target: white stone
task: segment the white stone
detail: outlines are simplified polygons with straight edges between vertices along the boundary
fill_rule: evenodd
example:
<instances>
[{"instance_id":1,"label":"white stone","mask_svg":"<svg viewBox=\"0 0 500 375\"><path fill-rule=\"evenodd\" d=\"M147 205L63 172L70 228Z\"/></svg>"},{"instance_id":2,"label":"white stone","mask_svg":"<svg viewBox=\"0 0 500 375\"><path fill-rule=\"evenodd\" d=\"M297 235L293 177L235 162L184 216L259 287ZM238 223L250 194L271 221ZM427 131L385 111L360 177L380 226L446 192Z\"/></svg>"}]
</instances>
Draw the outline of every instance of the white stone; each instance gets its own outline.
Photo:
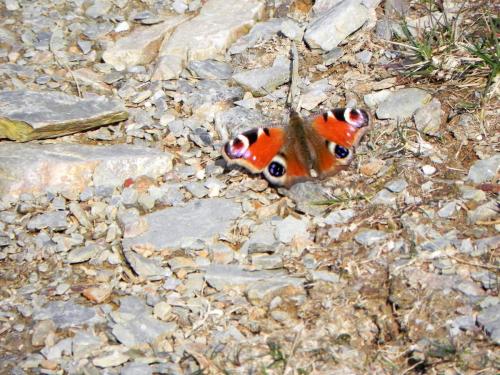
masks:
<instances>
[{"instance_id":1,"label":"white stone","mask_svg":"<svg viewBox=\"0 0 500 375\"><path fill-rule=\"evenodd\" d=\"M239 37L247 32L256 21L262 17L264 9L264 3L258 0L242 0L229 2L225 0L208 0L201 9L199 15L187 22L178 26L170 38L166 38L160 49L159 56L176 56L181 59L183 68L188 61L221 58L232 43ZM162 77L158 72L154 79L171 79L171 78ZM156 67L157 71L161 69L161 62Z\"/></svg>"},{"instance_id":2,"label":"white stone","mask_svg":"<svg viewBox=\"0 0 500 375\"><path fill-rule=\"evenodd\" d=\"M136 65L145 65L150 63L157 55L162 41L170 35L177 26L188 19L186 16L177 16L166 19L167 20L157 25L145 27L140 27L136 29L128 35L118 40L109 48L103 54L103 60L107 63L112 65L116 70L121 71Z\"/></svg>"},{"instance_id":3,"label":"white stone","mask_svg":"<svg viewBox=\"0 0 500 375\"><path fill-rule=\"evenodd\" d=\"M434 166L428 165L424 165L421 169L424 174L429 176L434 174L436 172L436 168Z\"/></svg>"},{"instance_id":4,"label":"white stone","mask_svg":"<svg viewBox=\"0 0 500 375\"><path fill-rule=\"evenodd\" d=\"M306 30L304 37L307 44L312 48L320 48L326 51L329 51L338 46L344 39L357 30L362 27L365 22L369 19L369 13L367 8L361 4L360 0L345 0L327 11L318 15L309 25Z\"/></svg>"}]
</instances>

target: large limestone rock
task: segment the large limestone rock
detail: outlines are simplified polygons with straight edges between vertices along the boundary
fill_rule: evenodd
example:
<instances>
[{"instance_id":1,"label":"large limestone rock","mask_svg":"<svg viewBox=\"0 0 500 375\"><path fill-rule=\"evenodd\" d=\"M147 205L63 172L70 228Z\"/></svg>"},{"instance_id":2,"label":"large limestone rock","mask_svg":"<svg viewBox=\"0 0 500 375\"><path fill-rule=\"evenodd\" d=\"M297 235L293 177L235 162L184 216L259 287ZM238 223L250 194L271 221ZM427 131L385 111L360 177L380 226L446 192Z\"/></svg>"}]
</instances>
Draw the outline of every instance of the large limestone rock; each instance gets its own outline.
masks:
<instances>
[{"instance_id":1,"label":"large limestone rock","mask_svg":"<svg viewBox=\"0 0 500 375\"><path fill-rule=\"evenodd\" d=\"M308 26L304 36L306 43L312 48L320 48L326 51L329 51L338 46L344 39L357 30L369 19L369 10L362 4L360 0L344 0L328 10L324 13L317 16Z\"/></svg>"},{"instance_id":2,"label":"large limestone rock","mask_svg":"<svg viewBox=\"0 0 500 375\"><path fill-rule=\"evenodd\" d=\"M259 0L240 0L236 1L218 0L209 0L202 8L198 16L189 21L179 25L170 38L164 40L159 53L160 58L153 76L153 80L163 80L174 79L178 77L182 68L191 60L200 60L221 58L229 46L252 27L256 20L262 17L264 9L264 3Z\"/></svg>"},{"instance_id":3,"label":"large limestone rock","mask_svg":"<svg viewBox=\"0 0 500 375\"><path fill-rule=\"evenodd\" d=\"M59 92L43 92L19 90L15 91L0 91L0 137L23 142L35 139L51 138L75 133L124 120L129 116L122 103L116 100L101 96L92 96L84 99Z\"/></svg>"},{"instance_id":4,"label":"large limestone rock","mask_svg":"<svg viewBox=\"0 0 500 375\"><path fill-rule=\"evenodd\" d=\"M150 148L128 145L95 146L75 144L30 144L0 143L0 197L16 198L23 193L41 194L46 192L61 193L74 198L88 186L96 186L113 188L122 184L125 179L145 175L155 178L171 170L172 166L172 155Z\"/></svg>"},{"instance_id":5,"label":"large limestone rock","mask_svg":"<svg viewBox=\"0 0 500 375\"><path fill-rule=\"evenodd\" d=\"M103 58L105 62L112 65L116 70L121 71L136 65L143 65L148 64L156 58L161 44L164 39L169 37L178 25L190 18L186 16L181 15L169 18L165 21L157 25L146 27L140 27L136 29L128 35L118 40L109 48L103 54Z\"/></svg>"}]
</instances>

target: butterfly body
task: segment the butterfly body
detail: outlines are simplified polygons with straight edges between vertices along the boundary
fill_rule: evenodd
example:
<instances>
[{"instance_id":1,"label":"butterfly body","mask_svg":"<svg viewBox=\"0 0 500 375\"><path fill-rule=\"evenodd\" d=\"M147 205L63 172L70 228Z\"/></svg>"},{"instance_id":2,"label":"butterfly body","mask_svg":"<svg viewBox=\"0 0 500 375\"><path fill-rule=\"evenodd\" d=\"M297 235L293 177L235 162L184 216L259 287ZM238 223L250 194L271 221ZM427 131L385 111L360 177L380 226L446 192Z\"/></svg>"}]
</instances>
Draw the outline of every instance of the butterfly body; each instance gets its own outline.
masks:
<instances>
[{"instance_id":1,"label":"butterfly body","mask_svg":"<svg viewBox=\"0 0 500 375\"><path fill-rule=\"evenodd\" d=\"M347 167L352 160L354 151L362 136L366 133L369 123L369 117L365 110L347 108L332 110L315 117L308 121L304 121L295 111L291 111L288 128L257 128L244 132L225 144L221 153L229 165L234 164L242 166L253 173L263 173L267 180L274 185L289 187L295 183L313 178L323 178L330 176Z\"/></svg>"}]
</instances>

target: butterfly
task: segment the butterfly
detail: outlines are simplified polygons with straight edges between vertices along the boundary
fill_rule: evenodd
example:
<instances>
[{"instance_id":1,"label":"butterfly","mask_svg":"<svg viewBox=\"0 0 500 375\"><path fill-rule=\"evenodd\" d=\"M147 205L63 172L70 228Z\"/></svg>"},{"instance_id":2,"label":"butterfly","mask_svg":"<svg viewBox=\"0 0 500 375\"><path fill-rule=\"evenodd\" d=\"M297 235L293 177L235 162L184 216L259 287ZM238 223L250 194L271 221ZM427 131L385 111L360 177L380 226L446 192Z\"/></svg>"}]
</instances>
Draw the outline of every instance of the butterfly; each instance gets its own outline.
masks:
<instances>
[{"instance_id":1,"label":"butterfly","mask_svg":"<svg viewBox=\"0 0 500 375\"><path fill-rule=\"evenodd\" d=\"M288 187L296 183L314 178L320 179L333 175L346 168L353 159L355 149L368 129L370 120L368 113L364 110L351 108L337 108L312 118L308 121L302 119L296 111L291 110L289 122L287 128L271 127L256 128L242 133L226 143L222 149L222 154L228 165L240 165L252 173L261 173L272 185Z\"/></svg>"}]
</instances>

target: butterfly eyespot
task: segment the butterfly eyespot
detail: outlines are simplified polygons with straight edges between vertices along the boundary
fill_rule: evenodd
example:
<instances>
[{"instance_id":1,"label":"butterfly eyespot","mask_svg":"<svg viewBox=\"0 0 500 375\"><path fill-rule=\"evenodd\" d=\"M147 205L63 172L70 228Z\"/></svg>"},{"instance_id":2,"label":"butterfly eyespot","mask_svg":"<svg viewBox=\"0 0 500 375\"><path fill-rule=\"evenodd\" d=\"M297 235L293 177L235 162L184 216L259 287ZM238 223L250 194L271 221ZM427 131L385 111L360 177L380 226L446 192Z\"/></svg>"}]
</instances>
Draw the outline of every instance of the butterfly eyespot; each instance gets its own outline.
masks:
<instances>
[{"instance_id":1,"label":"butterfly eyespot","mask_svg":"<svg viewBox=\"0 0 500 375\"><path fill-rule=\"evenodd\" d=\"M268 167L268 171L271 176L275 177L279 177L283 176L286 172L286 170L285 166L278 162L274 162L273 160Z\"/></svg>"},{"instance_id":2,"label":"butterfly eyespot","mask_svg":"<svg viewBox=\"0 0 500 375\"><path fill-rule=\"evenodd\" d=\"M233 159L237 159L243 157L245 153L248 149L250 144L249 139L243 135L239 135L231 141L227 143L224 147L224 151L228 158Z\"/></svg>"},{"instance_id":3,"label":"butterfly eyespot","mask_svg":"<svg viewBox=\"0 0 500 375\"><path fill-rule=\"evenodd\" d=\"M365 110L361 110L363 109L346 108L344 113L343 116L346 122L347 122L351 125L359 128L362 127L367 126L369 121L369 117Z\"/></svg>"},{"instance_id":4,"label":"butterfly eyespot","mask_svg":"<svg viewBox=\"0 0 500 375\"><path fill-rule=\"evenodd\" d=\"M339 145L335 145L334 152L337 157L343 159L349 156L350 151L349 150L349 149Z\"/></svg>"},{"instance_id":5,"label":"butterfly eyespot","mask_svg":"<svg viewBox=\"0 0 500 375\"><path fill-rule=\"evenodd\" d=\"M268 166L264 169L263 173L267 180L271 183L275 185L284 185L286 181L287 173L287 166L286 159L281 155L276 155L271 161Z\"/></svg>"}]
</instances>

